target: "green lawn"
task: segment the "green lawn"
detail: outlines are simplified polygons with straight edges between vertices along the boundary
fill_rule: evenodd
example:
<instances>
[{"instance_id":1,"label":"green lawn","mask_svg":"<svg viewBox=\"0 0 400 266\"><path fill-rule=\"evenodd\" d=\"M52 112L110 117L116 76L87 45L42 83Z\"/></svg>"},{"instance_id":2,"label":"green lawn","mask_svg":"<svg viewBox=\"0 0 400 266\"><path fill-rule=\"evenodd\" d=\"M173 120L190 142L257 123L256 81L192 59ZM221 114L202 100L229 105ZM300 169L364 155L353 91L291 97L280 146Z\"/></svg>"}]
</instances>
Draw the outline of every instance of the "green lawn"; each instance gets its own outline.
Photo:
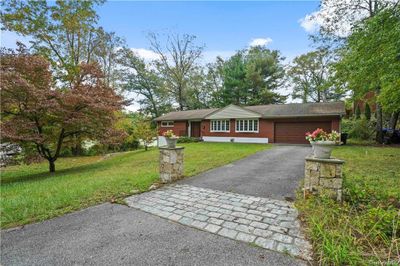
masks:
<instances>
[{"instance_id":1,"label":"green lawn","mask_svg":"<svg viewBox=\"0 0 400 266\"><path fill-rule=\"evenodd\" d=\"M2 171L1 182L1 228L7 228L44 220L99 203L109 201L114 198L120 198L130 195L135 188L145 192L152 183L158 180L158 149L154 148L146 152L142 150L119 154L111 156L100 156L65 158L60 158L56 163L56 173L52 175L48 173L48 164L44 163L9 167ZM221 143L191 143L181 145L185 147L185 159L184 166L185 176L191 176L215 167L226 164L265 149L271 148L270 145L255 144Z\"/></svg>"},{"instance_id":2,"label":"green lawn","mask_svg":"<svg viewBox=\"0 0 400 266\"><path fill-rule=\"evenodd\" d=\"M327 265L398 265L400 256L400 148L387 147L341 146L334 150L333 155L346 161L344 167L344 203L340 204L326 198L321 197L317 198L313 197L306 200L300 194L296 203L300 210L302 218L308 226L308 233L314 245L315 253L318 264Z\"/></svg>"}]
</instances>

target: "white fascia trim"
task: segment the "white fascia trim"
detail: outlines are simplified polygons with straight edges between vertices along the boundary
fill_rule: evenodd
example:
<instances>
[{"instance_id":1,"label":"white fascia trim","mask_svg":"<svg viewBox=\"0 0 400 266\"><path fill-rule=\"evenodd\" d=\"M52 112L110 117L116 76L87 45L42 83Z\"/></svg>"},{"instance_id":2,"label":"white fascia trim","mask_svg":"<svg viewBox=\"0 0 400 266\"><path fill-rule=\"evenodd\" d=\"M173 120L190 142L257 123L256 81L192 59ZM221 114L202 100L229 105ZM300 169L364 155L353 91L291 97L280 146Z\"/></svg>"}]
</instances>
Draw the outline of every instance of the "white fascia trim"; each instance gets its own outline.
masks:
<instances>
[{"instance_id":1,"label":"white fascia trim","mask_svg":"<svg viewBox=\"0 0 400 266\"><path fill-rule=\"evenodd\" d=\"M208 136L204 136L202 137L205 142L229 142L248 143L265 143L265 144L269 143L268 140L268 138L263 138L243 137L226 137Z\"/></svg>"},{"instance_id":2,"label":"white fascia trim","mask_svg":"<svg viewBox=\"0 0 400 266\"><path fill-rule=\"evenodd\" d=\"M164 121L161 121L160 126L165 128L166 127L174 127L174 121L172 120L168 120ZM172 122L172 125L163 125L163 123L169 123Z\"/></svg>"}]
</instances>

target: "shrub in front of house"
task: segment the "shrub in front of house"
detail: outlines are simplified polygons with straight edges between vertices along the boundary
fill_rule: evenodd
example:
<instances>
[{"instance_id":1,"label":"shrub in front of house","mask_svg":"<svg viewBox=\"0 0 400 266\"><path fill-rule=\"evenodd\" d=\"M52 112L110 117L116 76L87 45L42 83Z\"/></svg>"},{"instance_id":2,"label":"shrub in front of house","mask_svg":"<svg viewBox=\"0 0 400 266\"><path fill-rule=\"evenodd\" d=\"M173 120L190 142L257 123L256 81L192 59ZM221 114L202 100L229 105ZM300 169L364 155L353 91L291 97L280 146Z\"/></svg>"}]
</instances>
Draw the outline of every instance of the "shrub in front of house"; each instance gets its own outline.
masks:
<instances>
[{"instance_id":1,"label":"shrub in front of house","mask_svg":"<svg viewBox=\"0 0 400 266\"><path fill-rule=\"evenodd\" d=\"M365 140L371 140L373 137L375 133L375 128L376 120L372 117L371 116L371 120L368 120L364 117L363 117L359 119L343 119L341 125L341 132L346 133L350 134L348 135L350 139Z\"/></svg>"},{"instance_id":2,"label":"shrub in front of house","mask_svg":"<svg viewBox=\"0 0 400 266\"><path fill-rule=\"evenodd\" d=\"M183 136L179 138L177 142L180 143L191 143L198 142L201 140L198 138L191 137L185 136Z\"/></svg>"}]
</instances>

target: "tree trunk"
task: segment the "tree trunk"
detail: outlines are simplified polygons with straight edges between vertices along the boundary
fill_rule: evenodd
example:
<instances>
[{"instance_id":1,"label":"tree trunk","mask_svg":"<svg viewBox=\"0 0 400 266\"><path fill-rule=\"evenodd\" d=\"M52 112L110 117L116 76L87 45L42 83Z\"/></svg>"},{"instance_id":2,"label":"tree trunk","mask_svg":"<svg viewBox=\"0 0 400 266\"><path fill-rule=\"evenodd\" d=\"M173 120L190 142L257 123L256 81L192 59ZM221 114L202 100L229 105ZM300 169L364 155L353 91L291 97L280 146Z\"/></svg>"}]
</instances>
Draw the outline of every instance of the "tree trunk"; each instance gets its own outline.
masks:
<instances>
[{"instance_id":1,"label":"tree trunk","mask_svg":"<svg viewBox=\"0 0 400 266\"><path fill-rule=\"evenodd\" d=\"M144 148L145 146L145 151L149 150L148 149L148 147L145 143Z\"/></svg>"},{"instance_id":2,"label":"tree trunk","mask_svg":"<svg viewBox=\"0 0 400 266\"><path fill-rule=\"evenodd\" d=\"M49 160L49 169L50 173L54 173L55 171L55 162L53 160Z\"/></svg>"},{"instance_id":3,"label":"tree trunk","mask_svg":"<svg viewBox=\"0 0 400 266\"><path fill-rule=\"evenodd\" d=\"M392 130L392 132L390 136L390 140L393 141L394 134L396 129L398 118L399 120L399 116L400 112L399 111L397 112L393 112L391 116L390 121L389 128L393 129Z\"/></svg>"},{"instance_id":4,"label":"tree trunk","mask_svg":"<svg viewBox=\"0 0 400 266\"><path fill-rule=\"evenodd\" d=\"M382 116L382 109L380 104L378 103L376 103L376 119L377 117L376 126L376 142L383 144L383 134L382 129L383 125Z\"/></svg>"},{"instance_id":5,"label":"tree trunk","mask_svg":"<svg viewBox=\"0 0 400 266\"><path fill-rule=\"evenodd\" d=\"M178 95L179 107L180 111L183 111L184 108L183 101L182 89L180 85L179 84L178 91Z\"/></svg>"},{"instance_id":6,"label":"tree trunk","mask_svg":"<svg viewBox=\"0 0 400 266\"><path fill-rule=\"evenodd\" d=\"M393 112L391 116L390 122L390 126L389 127L394 130L395 130L397 125L397 120L398 122L400 112Z\"/></svg>"}]
</instances>

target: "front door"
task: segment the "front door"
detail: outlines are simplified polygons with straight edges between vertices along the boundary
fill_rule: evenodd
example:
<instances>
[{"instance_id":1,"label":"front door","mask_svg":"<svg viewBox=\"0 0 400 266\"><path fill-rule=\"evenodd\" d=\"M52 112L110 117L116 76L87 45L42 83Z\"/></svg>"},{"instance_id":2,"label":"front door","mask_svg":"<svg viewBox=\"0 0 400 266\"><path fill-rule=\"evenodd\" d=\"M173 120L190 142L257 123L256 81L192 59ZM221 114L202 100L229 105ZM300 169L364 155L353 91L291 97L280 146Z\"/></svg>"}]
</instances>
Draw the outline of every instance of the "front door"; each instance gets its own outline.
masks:
<instances>
[{"instance_id":1,"label":"front door","mask_svg":"<svg viewBox=\"0 0 400 266\"><path fill-rule=\"evenodd\" d=\"M192 137L199 138L200 136L200 122L190 122L191 124L191 129L190 136Z\"/></svg>"}]
</instances>

